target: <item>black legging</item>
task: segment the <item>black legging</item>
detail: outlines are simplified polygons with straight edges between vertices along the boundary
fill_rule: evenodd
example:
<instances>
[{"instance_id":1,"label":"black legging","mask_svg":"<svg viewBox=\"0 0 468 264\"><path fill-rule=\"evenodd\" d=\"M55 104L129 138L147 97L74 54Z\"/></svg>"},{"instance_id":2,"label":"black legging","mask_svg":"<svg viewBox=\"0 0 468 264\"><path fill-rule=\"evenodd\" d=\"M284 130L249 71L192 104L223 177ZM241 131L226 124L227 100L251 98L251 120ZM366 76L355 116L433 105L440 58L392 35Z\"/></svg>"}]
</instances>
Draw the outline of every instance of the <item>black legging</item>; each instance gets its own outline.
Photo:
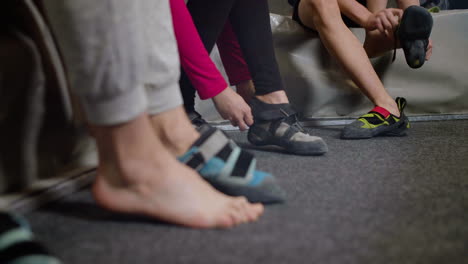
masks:
<instances>
[{"instance_id":1,"label":"black legging","mask_svg":"<svg viewBox=\"0 0 468 264\"><path fill-rule=\"evenodd\" d=\"M280 90L284 90L274 51L272 35L270 24L269 11L267 0L190 0L187 5L199 34L208 52L212 51L217 39L228 19L236 35L248 66L251 75L254 83L257 95L263 95ZM184 71L182 70L180 85L186 111L194 111L194 106L195 90Z\"/></svg>"}]
</instances>

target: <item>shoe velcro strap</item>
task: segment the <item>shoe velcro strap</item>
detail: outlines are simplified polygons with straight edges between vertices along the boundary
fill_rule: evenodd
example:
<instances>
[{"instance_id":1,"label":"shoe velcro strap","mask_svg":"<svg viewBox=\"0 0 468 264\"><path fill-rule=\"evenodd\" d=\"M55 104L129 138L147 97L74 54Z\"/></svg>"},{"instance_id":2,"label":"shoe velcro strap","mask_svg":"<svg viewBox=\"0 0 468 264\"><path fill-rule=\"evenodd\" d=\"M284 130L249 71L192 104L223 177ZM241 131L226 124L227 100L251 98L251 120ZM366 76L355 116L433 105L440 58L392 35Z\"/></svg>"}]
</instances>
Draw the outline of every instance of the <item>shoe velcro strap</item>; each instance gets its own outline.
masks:
<instances>
[{"instance_id":1,"label":"shoe velcro strap","mask_svg":"<svg viewBox=\"0 0 468 264\"><path fill-rule=\"evenodd\" d=\"M283 134L282 138L287 139L285 140L290 140L294 135L300 132L298 129L292 126L290 126L287 131Z\"/></svg>"},{"instance_id":2,"label":"shoe velcro strap","mask_svg":"<svg viewBox=\"0 0 468 264\"><path fill-rule=\"evenodd\" d=\"M270 121L283 118L292 115L296 114L296 111L288 104L289 105L284 105L275 109L266 110L255 114L255 119L257 120L266 121Z\"/></svg>"},{"instance_id":3,"label":"shoe velcro strap","mask_svg":"<svg viewBox=\"0 0 468 264\"><path fill-rule=\"evenodd\" d=\"M372 125L379 125L387 121L381 114L372 112L369 112L369 113L362 116L358 119L365 119L366 121L367 122Z\"/></svg>"},{"instance_id":4,"label":"shoe velcro strap","mask_svg":"<svg viewBox=\"0 0 468 264\"><path fill-rule=\"evenodd\" d=\"M232 150L230 146L230 139L226 137L225 133L215 128L211 127L202 133L199 139L194 143L190 149L193 152L187 156L183 157L183 162L192 168L197 169L207 161L219 153L225 153L222 155L228 156Z\"/></svg>"},{"instance_id":5,"label":"shoe velcro strap","mask_svg":"<svg viewBox=\"0 0 468 264\"><path fill-rule=\"evenodd\" d=\"M256 166L256 160L252 154L237 147L232 150L230 155L226 161L224 166L218 177L213 178L218 181L233 184L241 184L241 185L249 183L253 179Z\"/></svg>"},{"instance_id":6,"label":"shoe velcro strap","mask_svg":"<svg viewBox=\"0 0 468 264\"><path fill-rule=\"evenodd\" d=\"M27 256L37 255L41 255L48 256L49 254L46 249L36 242L34 241L26 241L11 245L11 246L6 248L0 252L0 263L9 263L19 258Z\"/></svg>"},{"instance_id":7,"label":"shoe velcro strap","mask_svg":"<svg viewBox=\"0 0 468 264\"><path fill-rule=\"evenodd\" d=\"M24 241L29 241L33 239L33 235L31 231L25 228L23 228L17 227L5 232L0 235L0 252L5 248L6 248L16 243L18 243Z\"/></svg>"},{"instance_id":8,"label":"shoe velcro strap","mask_svg":"<svg viewBox=\"0 0 468 264\"><path fill-rule=\"evenodd\" d=\"M256 121L271 121L286 117L292 115L296 114L298 112L289 104L268 104L261 101L257 99L252 99L251 104L253 114Z\"/></svg>"},{"instance_id":9,"label":"shoe velcro strap","mask_svg":"<svg viewBox=\"0 0 468 264\"><path fill-rule=\"evenodd\" d=\"M254 156L250 153L246 151L242 150L239 155L238 158L230 175L234 177L245 178L247 177L252 163L255 162Z\"/></svg>"},{"instance_id":10,"label":"shoe velcro strap","mask_svg":"<svg viewBox=\"0 0 468 264\"><path fill-rule=\"evenodd\" d=\"M383 118L387 119L389 115L390 117L390 112L386 109L382 107L378 106L374 107L370 112L380 114Z\"/></svg>"},{"instance_id":11,"label":"shoe velcro strap","mask_svg":"<svg viewBox=\"0 0 468 264\"><path fill-rule=\"evenodd\" d=\"M293 114L282 118L282 119L272 123L269 128L269 132L273 135L277 135L277 130L280 128L281 124L286 124L289 126L287 130L282 133L281 138L288 140L295 134L299 132L304 132L302 127L299 125L297 117L297 113Z\"/></svg>"},{"instance_id":12,"label":"shoe velcro strap","mask_svg":"<svg viewBox=\"0 0 468 264\"><path fill-rule=\"evenodd\" d=\"M10 215L1 213L3 214L0 215L0 223L1 221L0 230L0 236L4 233L9 231L12 229L19 228L20 226L20 224L16 221Z\"/></svg>"},{"instance_id":13,"label":"shoe velcro strap","mask_svg":"<svg viewBox=\"0 0 468 264\"><path fill-rule=\"evenodd\" d=\"M196 170L200 170L209 160L215 157L220 160L222 160L226 164L222 174L225 177L235 176L239 178L252 178L250 177L255 167L255 157L250 153L241 149L220 130L212 127L206 126L199 131L202 133L200 137L192 146L187 155L181 158L181 161L190 167Z\"/></svg>"}]
</instances>

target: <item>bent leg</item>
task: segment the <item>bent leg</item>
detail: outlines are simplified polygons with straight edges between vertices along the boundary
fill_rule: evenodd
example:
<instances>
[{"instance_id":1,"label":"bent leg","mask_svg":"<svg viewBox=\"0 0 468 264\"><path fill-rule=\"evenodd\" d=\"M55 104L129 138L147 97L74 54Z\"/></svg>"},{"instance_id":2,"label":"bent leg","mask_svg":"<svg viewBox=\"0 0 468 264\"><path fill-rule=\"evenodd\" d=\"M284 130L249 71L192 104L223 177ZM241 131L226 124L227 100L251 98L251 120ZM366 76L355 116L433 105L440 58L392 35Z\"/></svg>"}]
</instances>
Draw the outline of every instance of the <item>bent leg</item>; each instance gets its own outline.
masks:
<instances>
[{"instance_id":1,"label":"bent leg","mask_svg":"<svg viewBox=\"0 0 468 264\"><path fill-rule=\"evenodd\" d=\"M232 9L229 20L236 35L248 66L255 88L256 97L265 102L274 104L289 103L288 99L285 93L274 50L272 33L270 23L268 2L264 0L255 1L241 0L237 0Z\"/></svg>"},{"instance_id":2,"label":"bent leg","mask_svg":"<svg viewBox=\"0 0 468 264\"><path fill-rule=\"evenodd\" d=\"M351 78L358 86L365 95L376 105L384 108L394 115L399 116L399 111L395 102L387 92L372 66L360 42L346 26L342 20L338 4L336 0L301 0L299 7L299 15L303 23L307 26L317 30L323 43L331 55L335 57L349 74Z\"/></svg>"}]
</instances>

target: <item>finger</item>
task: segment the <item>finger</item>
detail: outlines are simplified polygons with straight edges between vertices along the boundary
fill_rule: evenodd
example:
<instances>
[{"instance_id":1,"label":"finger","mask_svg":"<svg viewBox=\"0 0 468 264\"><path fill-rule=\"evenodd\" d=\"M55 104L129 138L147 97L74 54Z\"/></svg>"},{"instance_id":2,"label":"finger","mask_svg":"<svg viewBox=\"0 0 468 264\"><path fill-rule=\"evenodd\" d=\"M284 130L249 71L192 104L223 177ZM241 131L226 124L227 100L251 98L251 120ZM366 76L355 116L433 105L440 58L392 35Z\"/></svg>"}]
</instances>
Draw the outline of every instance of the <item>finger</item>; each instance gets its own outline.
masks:
<instances>
[{"instance_id":1,"label":"finger","mask_svg":"<svg viewBox=\"0 0 468 264\"><path fill-rule=\"evenodd\" d=\"M380 20L381 20L385 30L389 33L392 32L393 28L391 23L385 15L383 14L384 15L380 16Z\"/></svg>"},{"instance_id":2,"label":"finger","mask_svg":"<svg viewBox=\"0 0 468 264\"><path fill-rule=\"evenodd\" d=\"M398 21L398 17L393 14L390 10L386 10L386 14L387 18L391 24L392 25L392 29L394 29L398 26L399 22Z\"/></svg>"},{"instance_id":3,"label":"finger","mask_svg":"<svg viewBox=\"0 0 468 264\"><path fill-rule=\"evenodd\" d=\"M245 123L243 119L243 116L235 116L234 118L235 122L241 131L247 130L248 128L248 127Z\"/></svg>"},{"instance_id":4,"label":"finger","mask_svg":"<svg viewBox=\"0 0 468 264\"><path fill-rule=\"evenodd\" d=\"M426 61L429 60L432 55L432 53L433 47L431 42L430 42L427 49L426 54Z\"/></svg>"},{"instance_id":5,"label":"finger","mask_svg":"<svg viewBox=\"0 0 468 264\"><path fill-rule=\"evenodd\" d=\"M376 18L376 24L377 28L379 31L380 32L383 34L385 34L385 30L383 26L380 18L378 18L380 17Z\"/></svg>"},{"instance_id":6,"label":"finger","mask_svg":"<svg viewBox=\"0 0 468 264\"><path fill-rule=\"evenodd\" d=\"M234 117L229 117L228 119L232 126L237 127L238 126L237 121Z\"/></svg>"},{"instance_id":7,"label":"finger","mask_svg":"<svg viewBox=\"0 0 468 264\"><path fill-rule=\"evenodd\" d=\"M391 8L387 9L391 12L392 12L393 15L398 17L398 20L401 19L402 15L403 17L403 11L402 9L394 8Z\"/></svg>"},{"instance_id":8,"label":"finger","mask_svg":"<svg viewBox=\"0 0 468 264\"><path fill-rule=\"evenodd\" d=\"M250 112L248 113L244 116L244 120L245 122L248 126L252 126L254 122L252 114Z\"/></svg>"},{"instance_id":9,"label":"finger","mask_svg":"<svg viewBox=\"0 0 468 264\"><path fill-rule=\"evenodd\" d=\"M243 122L245 121L240 121L238 124L238 126L240 131L244 131L248 129L249 127Z\"/></svg>"}]
</instances>

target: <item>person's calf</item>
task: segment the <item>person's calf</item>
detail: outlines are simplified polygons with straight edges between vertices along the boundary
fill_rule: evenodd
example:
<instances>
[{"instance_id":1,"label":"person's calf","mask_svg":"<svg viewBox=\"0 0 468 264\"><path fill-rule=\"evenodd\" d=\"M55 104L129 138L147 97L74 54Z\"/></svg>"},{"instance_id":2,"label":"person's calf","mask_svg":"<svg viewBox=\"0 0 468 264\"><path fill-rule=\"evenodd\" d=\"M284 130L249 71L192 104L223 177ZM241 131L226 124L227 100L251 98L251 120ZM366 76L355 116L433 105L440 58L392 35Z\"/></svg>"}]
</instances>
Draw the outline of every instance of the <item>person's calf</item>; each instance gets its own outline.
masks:
<instances>
[{"instance_id":1,"label":"person's calf","mask_svg":"<svg viewBox=\"0 0 468 264\"><path fill-rule=\"evenodd\" d=\"M170 152L175 156L179 156L186 152L194 142L198 139L200 135L190 122L182 106L173 109L160 113L151 116L151 124L156 135Z\"/></svg>"}]
</instances>

